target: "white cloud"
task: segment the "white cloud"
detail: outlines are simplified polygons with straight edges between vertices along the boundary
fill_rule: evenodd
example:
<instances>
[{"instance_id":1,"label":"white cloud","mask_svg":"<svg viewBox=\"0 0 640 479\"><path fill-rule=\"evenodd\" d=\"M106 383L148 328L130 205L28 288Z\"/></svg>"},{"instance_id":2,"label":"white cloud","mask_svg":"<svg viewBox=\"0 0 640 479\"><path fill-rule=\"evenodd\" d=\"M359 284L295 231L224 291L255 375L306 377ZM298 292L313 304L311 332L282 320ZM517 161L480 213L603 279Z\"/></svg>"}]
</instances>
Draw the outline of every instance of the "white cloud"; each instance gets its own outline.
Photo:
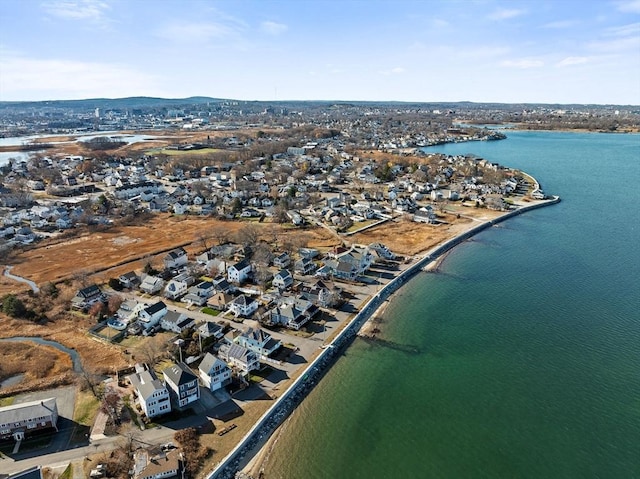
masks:
<instances>
[{"instance_id":1,"label":"white cloud","mask_svg":"<svg viewBox=\"0 0 640 479\"><path fill-rule=\"evenodd\" d=\"M579 21L575 20L562 20L560 21L556 21L547 23L542 26L543 28L554 29L565 29L570 28L579 24Z\"/></svg>"},{"instance_id":2,"label":"white cloud","mask_svg":"<svg viewBox=\"0 0 640 479\"><path fill-rule=\"evenodd\" d=\"M266 21L261 23L261 29L262 31L271 35L278 35L283 33L287 31L288 27L287 25L271 21Z\"/></svg>"},{"instance_id":3,"label":"white cloud","mask_svg":"<svg viewBox=\"0 0 640 479\"><path fill-rule=\"evenodd\" d=\"M608 36L619 36L617 37L626 36L640 36L640 22L636 23L607 28L604 33Z\"/></svg>"},{"instance_id":4,"label":"white cloud","mask_svg":"<svg viewBox=\"0 0 640 479\"><path fill-rule=\"evenodd\" d=\"M42 6L45 11L51 15L56 17L73 20L78 20L99 22L105 20L105 15L110 8L109 4L101 0L55 0L43 3Z\"/></svg>"},{"instance_id":5,"label":"white cloud","mask_svg":"<svg viewBox=\"0 0 640 479\"><path fill-rule=\"evenodd\" d=\"M506 67L523 69L538 68L544 66L544 62L540 60L528 59L519 59L517 60L506 60L500 63L502 66Z\"/></svg>"},{"instance_id":6,"label":"white cloud","mask_svg":"<svg viewBox=\"0 0 640 479\"><path fill-rule=\"evenodd\" d=\"M407 71L402 67L396 67L389 70L385 70L378 72L385 76L392 75L397 75L405 73Z\"/></svg>"},{"instance_id":7,"label":"white cloud","mask_svg":"<svg viewBox=\"0 0 640 479\"><path fill-rule=\"evenodd\" d=\"M526 10L520 9L498 9L493 12L487 16L488 19L496 21L504 20L520 16L526 13Z\"/></svg>"},{"instance_id":8,"label":"white cloud","mask_svg":"<svg viewBox=\"0 0 640 479\"><path fill-rule=\"evenodd\" d=\"M624 1L620 1L614 3L619 11L629 13L640 13L640 0L628 0Z\"/></svg>"},{"instance_id":9,"label":"white cloud","mask_svg":"<svg viewBox=\"0 0 640 479\"><path fill-rule=\"evenodd\" d=\"M237 30L232 26L217 22L208 22L204 23L173 23L157 31L158 35L172 41L189 43L194 42L206 42L212 39L219 39L237 35Z\"/></svg>"},{"instance_id":10,"label":"white cloud","mask_svg":"<svg viewBox=\"0 0 640 479\"><path fill-rule=\"evenodd\" d=\"M0 77L0 88L3 98L36 100L74 98L105 97L120 97L134 95L151 95L159 93L156 77L133 69L127 65L93 62L85 62L61 59L37 59L14 56L3 57L3 73Z\"/></svg>"},{"instance_id":11,"label":"white cloud","mask_svg":"<svg viewBox=\"0 0 640 479\"><path fill-rule=\"evenodd\" d=\"M569 66L587 63L590 60L586 57L567 57L562 60L556 64L556 66L561 67Z\"/></svg>"}]
</instances>

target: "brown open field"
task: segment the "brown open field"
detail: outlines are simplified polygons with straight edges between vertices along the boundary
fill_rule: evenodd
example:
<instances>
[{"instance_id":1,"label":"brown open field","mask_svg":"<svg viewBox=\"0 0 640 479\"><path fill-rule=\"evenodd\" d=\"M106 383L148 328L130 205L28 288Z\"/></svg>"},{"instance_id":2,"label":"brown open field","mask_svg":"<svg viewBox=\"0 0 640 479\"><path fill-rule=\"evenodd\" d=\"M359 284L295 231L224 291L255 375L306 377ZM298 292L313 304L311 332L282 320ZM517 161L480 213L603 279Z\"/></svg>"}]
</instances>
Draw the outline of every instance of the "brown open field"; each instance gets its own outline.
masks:
<instances>
[{"instance_id":1,"label":"brown open field","mask_svg":"<svg viewBox=\"0 0 640 479\"><path fill-rule=\"evenodd\" d=\"M360 233L353 234L349 239L355 243L366 244L374 242L381 242L398 254L412 256L425 252L438 244L459 234L472 226L473 221L470 216L465 215L459 218L453 214L439 214L440 220L447 223L436 225L429 225L421 223L417 223L403 219L384 223ZM483 221L500 216L502 213L484 209L478 210L469 208L469 213L478 220Z\"/></svg>"},{"instance_id":2,"label":"brown open field","mask_svg":"<svg viewBox=\"0 0 640 479\"><path fill-rule=\"evenodd\" d=\"M231 236L247 223L232 221L221 221L209 218L195 217L179 217L162 214L151 217L143 226L120 226L102 231L85 232L76 237L65 240L56 239L46 240L29 249L15 255L9 262L14 265L12 273L29 279L40 285L74 278L79 272L89 275L96 273L94 281L100 283L128 271L141 269L148 260L154 265L159 267L165 252L178 246L184 246L190 255L205 249L200 236L222 228ZM341 242L322 227L304 230L309 240L308 245L313 247L327 248ZM0 282L0 294L26 290L27 286L3 278ZM300 229L284 229L269 223L254 223L266 232L271 228L277 228L279 239L288 235L300 235ZM215 239L209 239L208 246L215 244Z\"/></svg>"}]
</instances>

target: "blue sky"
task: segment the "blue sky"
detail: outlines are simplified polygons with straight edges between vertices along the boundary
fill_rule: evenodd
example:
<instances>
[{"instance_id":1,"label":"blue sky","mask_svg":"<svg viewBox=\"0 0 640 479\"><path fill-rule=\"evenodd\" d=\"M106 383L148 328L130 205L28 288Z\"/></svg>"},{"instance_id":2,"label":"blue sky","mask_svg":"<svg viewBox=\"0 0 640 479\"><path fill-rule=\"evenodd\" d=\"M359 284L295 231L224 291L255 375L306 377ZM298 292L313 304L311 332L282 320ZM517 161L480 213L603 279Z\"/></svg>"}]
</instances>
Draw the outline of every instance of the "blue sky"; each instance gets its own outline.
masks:
<instances>
[{"instance_id":1,"label":"blue sky","mask_svg":"<svg viewBox=\"0 0 640 479\"><path fill-rule=\"evenodd\" d=\"M640 105L640 0L441 0L288 0L1 0L0 5L0 100L37 100L135 96L140 95L178 98L197 95L248 100L345 100L600 103Z\"/></svg>"}]
</instances>

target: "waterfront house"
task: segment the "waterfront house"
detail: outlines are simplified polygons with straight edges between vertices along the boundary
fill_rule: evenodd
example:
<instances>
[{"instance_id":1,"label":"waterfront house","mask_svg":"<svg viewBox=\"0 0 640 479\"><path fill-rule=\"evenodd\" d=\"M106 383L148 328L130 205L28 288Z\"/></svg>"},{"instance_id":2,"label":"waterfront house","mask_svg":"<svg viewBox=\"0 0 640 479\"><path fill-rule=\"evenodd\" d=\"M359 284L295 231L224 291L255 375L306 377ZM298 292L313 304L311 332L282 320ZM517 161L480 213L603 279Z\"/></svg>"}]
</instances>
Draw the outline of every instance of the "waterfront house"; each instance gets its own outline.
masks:
<instances>
[{"instance_id":1,"label":"waterfront house","mask_svg":"<svg viewBox=\"0 0 640 479\"><path fill-rule=\"evenodd\" d=\"M288 298L280 304L269 311L269 324L275 325L280 324L290 329L299 330L321 312L312 302L301 297L292 299Z\"/></svg>"},{"instance_id":2,"label":"waterfront house","mask_svg":"<svg viewBox=\"0 0 640 479\"><path fill-rule=\"evenodd\" d=\"M199 366L199 375L203 385L211 391L217 390L228 384L231 380L232 370L224 361L210 353L206 353Z\"/></svg>"},{"instance_id":3,"label":"waterfront house","mask_svg":"<svg viewBox=\"0 0 640 479\"><path fill-rule=\"evenodd\" d=\"M137 366L136 368L137 372L129 376L127 376L135 391L138 402L145 415L150 418L167 413L171 411L171 406L169 392L166 386L157 377L153 370L147 370Z\"/></svg>"},{"instance_id":4,"label":"waterfront house","mask_svg":"<svg viewBox=\"0 0 640 479\"><path fill-rule=\"evenodd\" d=\"M238 344L233 343L229 344L225 343L220 346L218 353L219 357L228 363L232 369L236 370L241 375L246 375L251 371L259 369L260 365L257 353L246 348Z\"/></svg>"},{"instance_id":5,"label":"waterfront house","mask_svg":"<svg viewBox=\"0 0 640 479\"><path fill-rule=\"evenodd\" d=\"M197 401L200 397L198 378L185 363L181 362L168 367L163 370L163 375L172 399L178 408L182 408L193 402Z\"/></svg>"},{"instance_id":6,"label":"waterfront house","mask_svg":"<svg viewBox=\"0 0 640 479\"><path fill-rule=\"evenodd\" d=\"M273 354L282 345L281 341L273 339L270 334L260 328L249 328L248 330L235 337L234 342L248 349L257 353L261 357L267 357Z\"/></svg>"},{"instance_id":7,"label":"waterfront house","mask_svg":"<svg viewBox=\"0 0 640 479\"><path fill-rule=\"evenodd\" d=\"M27 434L31 434L42 430L53 429L57 431L58 412L56 398L50 398L42 400L37 400L23 403L0 407L0 439L8 439L12 437L17 441L23 440Z\"/></svg>"}]
</instances>

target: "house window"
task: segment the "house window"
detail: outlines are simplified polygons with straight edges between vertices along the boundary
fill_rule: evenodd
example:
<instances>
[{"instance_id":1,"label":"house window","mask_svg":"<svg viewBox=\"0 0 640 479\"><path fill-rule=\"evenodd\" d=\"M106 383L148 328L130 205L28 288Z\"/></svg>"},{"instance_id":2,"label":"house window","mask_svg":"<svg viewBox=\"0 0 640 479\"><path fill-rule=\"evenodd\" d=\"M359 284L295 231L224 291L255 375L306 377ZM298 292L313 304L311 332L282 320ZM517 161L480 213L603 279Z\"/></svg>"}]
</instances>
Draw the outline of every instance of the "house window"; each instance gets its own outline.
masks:
<instances>
[{"instance_id":1,"label":"house window","mask_svg":"<svg viewBox=\"0 0 640 479\"><path fill-rule=\"evenodd\" d=\"M28 429L32 429L37 427L37 424L35 424L29 423L27 426Z\"/></svg>"}]
</instances>

